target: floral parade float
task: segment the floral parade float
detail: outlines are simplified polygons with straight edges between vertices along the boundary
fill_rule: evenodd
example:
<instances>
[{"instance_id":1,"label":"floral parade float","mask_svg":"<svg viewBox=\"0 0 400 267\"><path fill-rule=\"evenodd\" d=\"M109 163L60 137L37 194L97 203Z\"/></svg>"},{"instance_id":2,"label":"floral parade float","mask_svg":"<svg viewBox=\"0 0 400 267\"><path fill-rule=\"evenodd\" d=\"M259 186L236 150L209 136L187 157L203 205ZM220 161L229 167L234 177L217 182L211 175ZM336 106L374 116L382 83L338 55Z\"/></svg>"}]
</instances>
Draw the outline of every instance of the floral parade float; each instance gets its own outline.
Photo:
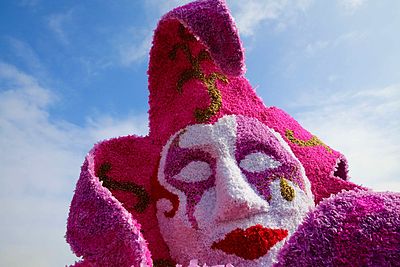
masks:
<instances>
[{"instance_id":1,"label":"floral parade float","mask_svg":"<svg viewBox=\"0 0 400 267\"><path fill-rule=\"evenodd\" d=\"M174 266L178 264L194 266L298 266L395 266L400 264L400 195L396 193L378 193L350 182L347 173L347 162L344 156L301 127L297 121L278 108L265 106L244 76L245 70L243 50L236 27L224 1L218 0L200 0L172 10L161 19L154 34L149 66L149 134L145 136L126 136L99 142L86 156L70 208L66 237L74 253L83 259L73 266Z\"/></svg>"}]
</instances>

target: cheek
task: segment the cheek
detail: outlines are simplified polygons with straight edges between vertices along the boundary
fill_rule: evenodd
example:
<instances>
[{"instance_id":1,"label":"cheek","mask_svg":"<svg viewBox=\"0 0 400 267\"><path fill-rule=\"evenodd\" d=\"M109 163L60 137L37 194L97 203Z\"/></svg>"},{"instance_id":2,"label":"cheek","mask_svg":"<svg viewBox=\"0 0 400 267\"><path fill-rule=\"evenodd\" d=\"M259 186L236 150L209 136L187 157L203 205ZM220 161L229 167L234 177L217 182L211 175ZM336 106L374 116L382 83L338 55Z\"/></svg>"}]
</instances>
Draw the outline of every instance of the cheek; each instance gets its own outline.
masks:
<instances>
[{"instance_id":1,"label":"cheek","mask_svg":"<svg viewBox=\"0 0 400 267\"><path fill-rule=\"evenodd\" d=\"M186 216L182 216L181 212L179 210L174 217L168 218L164 215L163 210L172 204L166 199L162 199L157 202L157 215L159 224L160 232L162 236L168 247L171 257L178 260L180 262L188 261L196 256L197 251L201 245L197 239L198 235L197 230L192 227L188 222ZM188 257L187 259L183 259L182 257Z\"/></svg>"},{"instance_id":2,"label":"cheek","mask_svg":"<svg viewBox=\"0 0 400 267\"><path fill-rule=\"evenodd\" d=\"M211 183L210 181L207 185L207 180L205 183L195 184L187 184L184 188L184 192L186 199L186 210L185 212L187 217L193 228L198 228L198 222L195 217L194 213L196 207L203 197L203 196L207 189L211 187Z\"/></svg>"},{"instance_id":3,"label":"cheek","mask_svg":"<svg viewBox=\"0 0 400 267\"><path fill-rule=\"evenodd\" d=\"M214 187L204 192L202 197L198 204L195 207L194 215L198 224L199 228L205 229L211 226L213 215L215 209L216 197L216 192L215 187Z\"/></svg>"},{"instance_id":4,"label":"cheek","mask_svg":"<svg viewBox=\"0 0 400 267\"><path fill-rule=\"evenodd\" d=\"M187 216L187 218L192 227L197 229L199 226L197 218L196 220L195 211L196 207L200 203L207 191L208 191L214 186L215 182L215 175L211 174L209 178L203 181L192 182L177 180L176 177L166 176L166 182L178 192L179 200L181 204L179 210L182 212L178 213L182 216Z\"/></svg>"},{"instance_id":5,"label":"cheek","mask_svg":"<svg viewBox=\"0 0 400 267\"><path fill-rule=\"evenodd\" d=\"M275 220L280 222L284 228L288 230L291 233L293 233L297 227L302 221L304 217L307 213L314 205L313 199L297 186L290 181L286 182L293 188L295 196L292 201L288 201L282 196L281 192L281 188L280 181L278 180L271 184L271 190L272 198L270 202L270 206Z\"/></svg>"},{"instance_id":6,"label":"cheek","mask_svg":"<svg viewBox=\"0 0 400 267\"><path fill-rule=\"evenodd\" d=\"M166 188L171 192L179 197L179 212L176 216L181 216L186 217L192 228L198 228L198 224L194 214L196 205L199 203L204 193L215 185L215 161L209 153L195 149L187 149L178 147L174 142L169 149L166 157L165 158L165 165L159 178L162 180Z\"/></svg>"},{"instance_id":7,"label":"cheek","mask_svg":"<svg viewBox=\"0 0 400 267\"><path fill-rule=\"evenodd\" d=\"M156 206L157 210L157 214L158 218L171 218L175 217L176 213L172 216L168 216L169 213L174 209L173 204L173 203L171 200L171 199L162 198L157 201ZM178 199L178 204L180 207L181 203L181 202L179 198Z\"/></svg>"}]
</instances>

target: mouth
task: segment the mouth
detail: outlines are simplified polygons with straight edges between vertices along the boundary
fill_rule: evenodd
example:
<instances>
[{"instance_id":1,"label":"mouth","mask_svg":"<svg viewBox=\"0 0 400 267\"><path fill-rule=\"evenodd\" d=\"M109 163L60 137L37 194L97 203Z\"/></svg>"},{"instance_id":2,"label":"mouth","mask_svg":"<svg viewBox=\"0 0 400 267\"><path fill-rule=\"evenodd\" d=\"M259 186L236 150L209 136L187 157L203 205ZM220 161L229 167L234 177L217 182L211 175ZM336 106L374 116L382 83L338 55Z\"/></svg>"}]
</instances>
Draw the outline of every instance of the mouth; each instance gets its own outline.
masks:
<instances>
[{"instance_id":1,"label":"mouth","mask_svg":"<svg viewBox=\"0 0 400 267\"><path fill-rule=\"evenodd\" d=\"M288 235L288 231L284 229L274 229L266 228L261 225L255 225L244 230L239 228L234 230L226 235L224 239L213 243L211 248L221 250L228 254L232 254L247 260L254 260L259 258L267 254L270 249L277 243L285 239Z\"/></svg>"}]
</instances>

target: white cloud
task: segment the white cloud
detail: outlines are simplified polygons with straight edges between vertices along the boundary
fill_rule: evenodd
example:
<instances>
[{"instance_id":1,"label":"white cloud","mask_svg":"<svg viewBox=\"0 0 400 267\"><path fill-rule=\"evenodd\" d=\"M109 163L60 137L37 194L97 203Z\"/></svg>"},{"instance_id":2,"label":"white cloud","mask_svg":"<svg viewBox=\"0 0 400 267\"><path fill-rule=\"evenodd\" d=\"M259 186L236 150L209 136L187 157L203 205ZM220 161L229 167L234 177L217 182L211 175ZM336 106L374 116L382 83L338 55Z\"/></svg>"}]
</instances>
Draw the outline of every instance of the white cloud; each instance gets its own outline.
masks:
<instances>
[{"instance_id":1,"label":"white cloud","mask_svg":"<svg viewBox=\"0 0 400 267\"><path fill-rule=\"evenodd\" d=\"M367 33L365 32L352 31L340 35L334 40L332 42L332 46L336 47L344 44L351 45L355 45L362 41L364 41L367 36Z\"/></svg>"},{"instance_id":2,"label":"white cloud","mask_svg":"<svg viewBox=\"0 0 400 267\"><path fill-rule=\"evenodd\" d=\"M15 53L17 57L24 59L30 65L37 66L35 67L40 67L41 65L40 61L37 55L30 45L18 39L11 37L6 38L6 39Z\"/></svg>"},{"instance_id":3,"label":"white cloud","mask_svg":"<svg viewBox=\"0 0 400 267\"><path fill-rule=\"evenodd\" d=\"M313 55L319 51L324 49L329 46L330 42L326 41L318 40L318 41L307 44L305 50L307 54L312 55Z\"/></svg>"},{"instance_id":4,"label":"white cloud","mask_svg":"<svg viewBox=\"0 0 400 267\"><path fill-rule=\"evenodd\" d=\"M341 46L355 46L360 45L360 42L362 42L366 39L367 35L366 32L362 32L352 31L351 32L347 32L339 35L337 37L330 40L318 40L311 42L308 43L305 47L305 51L308 55L313 56L317 54L318 52L329 49L333 49L337 48Z\"/></svg>"},{"instance_id":5,"label":"white cloud","mask_svg":"<svg viewBox=\"0 0 400 267\"><path fill-rule=\"evenodd\" d=\"M359 8L367 1L364 0L338 0L338 2L339 6L345 10L346 12L353 13Z\"/></svg>"},{"instance_id":6,"label":"white cloud","mask_svg":"<svg viewBox=\"0 0 400 267\"><path fill-rule=\"evenodd\" d=\"M145 135L148 131L148 118L147 114L140 114L142 115L130 116L129 118L119 119L114 118L108 115L103 115L98 118L87 118L87 126L86 128L89 135L94 140L102 140L107 139L111 137L115 137L124 136L131 134L140 135Z\"/></svg>"},{"instance_id":7,"label":"white cloud","mask_svg":"<svg viewBox=\"0 0 400 267\"><path fill-rule=\"evenodd\" d=\"M64 239L65 228L69 205L84 156L94 143L102 139L130 134L147 134L147 115L117 119L100 114L97 119L88 119L86 126L82 127L60 120L53 120L47 110L59 100L51 91L47 89L35 78L19 70L11 65L0 62L0 152L0 160L1 164L0 173L0 186L2 190L0 194L0 213L4 215L0 223L0 233L2 240L0 247L0 262L6 266L62 266L69 263L73 263L74 257Z\"/></svg>"},{"instance_id":8,"label":"white cloud","mask_svg":"<svg viewBox=\"0 0 400 267\"><path fill-rule=\"evenodd\" d=\"M263 22L269 20L276 21L276 29L281 30L285 28L286 24L295 19L298 12L304 12L310 5L313 0L297 0L293 1L283 0L251 0L247 1L228 1L228 5L232 12L241 34L245 36L250 36L254 34L256 29ZM151 42L153 34L152 27L144 29L138 29L134 28L128 31L124 35L125 37L123 41L119 41L116 45L118 49L120 57L120 63L124 66L129 66L135 63L140 62L148 55L151 46ZM144 3L146 10L158 19L162 15L174 8L190 2L189 0L174 0L170 1L154 0L146 0ZM157 25L154 22L154 27Z\"/></svg>"},{"instance_id":9,"label":"white cloud","mask_svg":"<svg viewBox=\"0 0 400 267\"><path fill-rule=\"evenodd\" d=\"M48 19L48 26L54 33L60 42L66 45L69 44L69 40L66 32L65 29L66 24L70 22L73 14L72 9L64 13L50 15Z\"/></svg>"},{"instance_id":10,"label":"white cloud","mask_svg":"<svg viewBox=\"0 0 400 267\"><path fill-rule=\"evenodd\" d=\"M332 83L340 79L340 76L339 76L335 74L330 74L327 78L328 82L331 83Z\"/></svg>"},{"instance_id":11,"label":"white cloud","mask_svg":"<svg viewBox=\"0 0 400 267\"><path fill-rule=\"evenodd\" d=\"M119 38L118 43L117 41L116 45L119 55L120 63L124 66L130 66L135 63L142 62L146 58L149 53L151 47L153 35L153 31L155 28L160 17L172 9L190 2L190 0L172 0L168 1L158 0L144 0L145 12L149 13L146 15L151 19L152 23L149 23L149 27L141 29L134 27L128 30L123 34L123 38Z\"/></svg>"},{"instance_id":12,"label":"white cloud","mask_svg":"<svg viewBox=\"0 0 400 267\"><path fill-rule=\"evenodd\" d=\"M327 96L325 92L317 93L309 93L297 103L299 107L308 111L298 113L296 117L304 127L318 136L328 144L341 152L348 158L352 181L382 192L386 190L400 192L400 144L398 140L400 133L400 123L398 119L400 112L400 83L391 86L358 92L339 93L335 95Z\"/></svg>"},{"instance_id":13,"label":"white cloud","mask_svg":"<svg viewBox=\"0 0 400 267\"><path fill-rule=\"evenodd\" d=\"M42 79L46 79L47 75L47 72L41 62L34 48L28 43L16 38L12 37L6 37L5 40L9 45L12 55L16 57L29 71L29 72L34 74L36 77L40 77Z\"/></svg>"},{"instance_id":14,"label":"white cloud","mask_svg":"<svg viewBox=\"0 0 400 267\"><path fill-rule=\"evenodd\" d=\"M285 28L287 24L292 22L295 20L299 13L306 11L311 4L313 0L296 0L292 1L284 0L251 0L247 1L228 1L229 6L231 9L236 22L241 34L245 36L253 36L259 25L266 21L275 21L277 24L276 29L281 30Z\"/></svg>"},{"instance_id":15,"label":"white cloud","mask_svg":"<svg viewBox=\"0 0 400 267\"><path fill-rule=\"evenodd\" d=\"M123 66L129 66L134 63L141 62L149 53L152 41L153 33L150 29L146 29L142 30L133 29L124 34L126 39L125 41L118 45L119 47L119 51L120 61Z\"/></svg>"},{"instance_id":16,"label":"white cloud","mask_svg":"<svg viewBox=\"0 0 400 267\"><path fill-rule=\"evenodd\" d=\"M311 4L314 0L251 0L245 1L227 0L228 6L232 12L241 34L245 36L250 36L254 34L258 26L265 21L277 21L276 28L278 30L285 28L286 24L295 19L299 12L304 12ZM175 7L183 5L191 1L188 0L174 0L170 1L156 0L146 0L145 3L148 9L157 9L156 15L163 14Z\"/></svg>"},{"instance_id":17,"label":"white cloud","mask_svg":"<svg viewBox=\"0 0 400 267\"><path fill-rule=\"evenodd\" d=\"M39 4L41 0L22 0L18 2L19 5L23 7L27 7L30 8L35 7Z\"/></svg>"},{"instance_id":18,"label":"white cloud","mask_svg":"<svg viewBox=\"0 0 400 267\"><path fill-rule=\"evenodd\" d=\"M181 6L190 2L192 1L190 0L171 0L167 1L161 0L144 0L145 4L147 7L157 11L158 15L162 15L167 12L176 7Z\"/></svg>"}]
</instances>

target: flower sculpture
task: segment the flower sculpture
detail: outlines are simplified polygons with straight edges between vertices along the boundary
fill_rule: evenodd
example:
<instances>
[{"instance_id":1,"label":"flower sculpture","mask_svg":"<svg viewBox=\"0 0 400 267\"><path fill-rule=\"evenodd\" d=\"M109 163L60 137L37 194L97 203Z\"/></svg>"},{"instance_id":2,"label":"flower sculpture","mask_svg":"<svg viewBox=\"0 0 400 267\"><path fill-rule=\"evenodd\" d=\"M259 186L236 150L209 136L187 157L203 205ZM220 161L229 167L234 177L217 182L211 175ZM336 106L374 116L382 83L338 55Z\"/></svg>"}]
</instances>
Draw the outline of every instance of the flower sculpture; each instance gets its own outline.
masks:
<instances>
[{"instance_id":1,"label":"flower sculpture","mask_svg":"<svg viewBox=\"0 0 400 267\"><path fill-rule=\"evenodd\" d=\"M196 266L226 264L234 266L394 266L400 262L400 195L395 193L377 193L349 182L347 174L347 162L344 156L301 127L292 117L276 107L266 107L245 78L244 54L235 25L224 2L219 0L201 0L173 10L162 18L155 32L150 57L149 75L150 105L149 115L150 131L147 136L127 136L99 142L85 158L70 209L66 237L76 255L84 258L74 266L174 266L178 264Z\"/></svg>"}]
</instances>

